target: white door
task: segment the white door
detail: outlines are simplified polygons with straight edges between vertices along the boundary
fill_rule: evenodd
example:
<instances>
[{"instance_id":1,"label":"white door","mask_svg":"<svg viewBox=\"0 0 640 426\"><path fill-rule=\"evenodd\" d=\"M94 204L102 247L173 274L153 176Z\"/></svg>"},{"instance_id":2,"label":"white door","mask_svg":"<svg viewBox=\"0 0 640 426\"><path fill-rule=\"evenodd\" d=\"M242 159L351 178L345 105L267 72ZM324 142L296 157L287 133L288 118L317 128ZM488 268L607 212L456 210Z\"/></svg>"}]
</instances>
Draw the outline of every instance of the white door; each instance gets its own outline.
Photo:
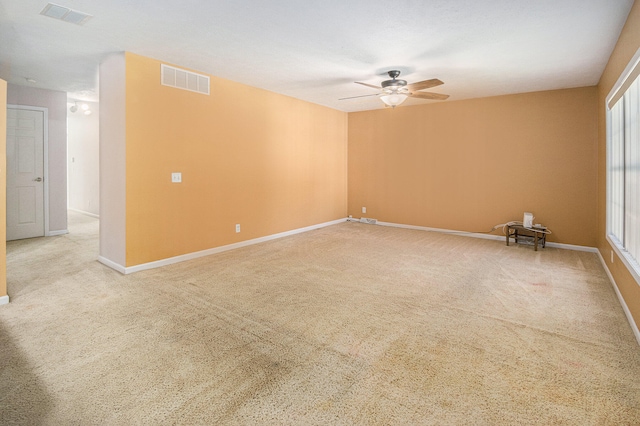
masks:
<instances>
[{"instance_id":1,"label":"white door","mask_svg":"<svg viewBox=\"0 0 640 426\"><path fill-rule=\"evenodd\" d=\"M6 206L7 228L7 240L12 240L44 236L44 117L43 111L7 108L7 195Z\"/></svg>"}]
</instances>

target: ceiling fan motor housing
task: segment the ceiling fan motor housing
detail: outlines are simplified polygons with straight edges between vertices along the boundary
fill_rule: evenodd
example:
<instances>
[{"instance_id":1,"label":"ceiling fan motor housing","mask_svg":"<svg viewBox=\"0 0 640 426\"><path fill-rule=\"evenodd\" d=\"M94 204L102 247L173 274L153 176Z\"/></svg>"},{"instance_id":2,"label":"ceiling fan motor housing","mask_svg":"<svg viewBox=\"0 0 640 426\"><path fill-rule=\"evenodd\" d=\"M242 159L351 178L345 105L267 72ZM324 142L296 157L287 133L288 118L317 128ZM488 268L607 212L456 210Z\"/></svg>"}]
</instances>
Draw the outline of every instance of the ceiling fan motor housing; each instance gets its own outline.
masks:
<instances>
[{"instance_id":1,"label":"ceiling fan motor housing","mask_svg":"<svg viewBox=\"0 0 640 426\"><path fill-rule=\"evenodd\" d=\"M407 81L403 80L397 80L396 78L400 75L400 71L396 70L388 71L388 75L393 78L390 80L386 80L381 83L381 87L388 90L395 91L402 88L407 85Z\"/></svg>"},{"instance_id":2,"label":"ceiling fan motor housing","mask_svg":"<svg viewBox=\"0 0 640 426\"><path fill-rule=\"evenodd\" d=\"M393 79L395 80L387 80L382 82L381 84L382 88L399 88L403 87L407 85L407 82L404 80L399 80Z\"/></svg>"}]
</instances>

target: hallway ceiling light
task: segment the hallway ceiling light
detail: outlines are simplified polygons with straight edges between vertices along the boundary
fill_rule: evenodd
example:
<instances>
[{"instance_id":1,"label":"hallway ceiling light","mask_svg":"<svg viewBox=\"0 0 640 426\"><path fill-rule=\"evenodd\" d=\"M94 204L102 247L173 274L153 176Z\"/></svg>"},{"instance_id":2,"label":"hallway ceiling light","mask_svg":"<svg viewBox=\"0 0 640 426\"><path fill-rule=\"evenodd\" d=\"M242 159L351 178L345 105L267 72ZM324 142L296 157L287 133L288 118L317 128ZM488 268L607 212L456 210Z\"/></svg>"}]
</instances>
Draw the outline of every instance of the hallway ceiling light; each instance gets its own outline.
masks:
<instances>
[{"instance_id":1,"label":"hallway ceiling light","mask_svg":"<svg viewBox=\"0 0 640 426\"><path fill-rule=\"evenodd\" d=\"M71 113L76 113L80 108L84 114L84 115L88 116L92 114L92 111L87 103L82 103L79 107L78 102L79 101L74 101L74 103L69 109Z\"/></svg>"}]
</instances>

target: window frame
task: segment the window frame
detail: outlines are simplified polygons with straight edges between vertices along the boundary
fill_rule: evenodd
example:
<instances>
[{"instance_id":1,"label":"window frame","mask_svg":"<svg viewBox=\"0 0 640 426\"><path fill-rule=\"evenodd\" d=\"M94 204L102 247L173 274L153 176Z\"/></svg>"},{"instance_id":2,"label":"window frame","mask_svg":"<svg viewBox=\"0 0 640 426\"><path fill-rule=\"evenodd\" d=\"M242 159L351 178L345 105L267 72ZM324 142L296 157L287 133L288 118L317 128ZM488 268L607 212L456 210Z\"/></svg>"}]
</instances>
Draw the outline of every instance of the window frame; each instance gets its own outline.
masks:
<instances>
[{"instance_id":1,"label":"window frame","mask_svg":"<svg viewBox=\"0 0 640 426\"><path fill-rule=\"evenodd\" d=\"M630 255L622 243L612 232L612 173L612 154L613 148L612 144L613 134L612 125L611 121L613 116L612 111L611 104L614 98L616 103L624 101L621 98L635 79L640 79L638 75L640 71L640 48L639 48L609 93L605 100L606 140L606 238L610 245L617 255L622 261L639 286L640 286L640 263ZM621 89L625 92L620 93Z\"/></svg>"}]
</instances>

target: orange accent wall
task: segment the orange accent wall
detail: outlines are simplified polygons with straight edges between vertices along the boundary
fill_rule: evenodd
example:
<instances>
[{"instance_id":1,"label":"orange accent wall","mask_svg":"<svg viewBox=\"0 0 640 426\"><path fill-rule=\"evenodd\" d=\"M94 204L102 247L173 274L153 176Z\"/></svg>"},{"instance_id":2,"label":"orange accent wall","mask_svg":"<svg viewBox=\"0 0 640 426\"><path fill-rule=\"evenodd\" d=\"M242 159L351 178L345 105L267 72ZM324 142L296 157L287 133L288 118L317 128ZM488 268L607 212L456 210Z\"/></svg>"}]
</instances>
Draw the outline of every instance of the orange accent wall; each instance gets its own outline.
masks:
<instances>
[{"instance_id":1,"label":"orange accent wall","mask_svg":"<svg viewBox=\"0 0 640 426\"><path fill-rule=\"evenodd\" d=\"M0 209L0 224L6 224L6 136L7 132L6 125L7 109L6 111L7 101L7 85L6 81L0 79L0 204L3 206ZM6 276L6 226L0 226L0 257L1 261L0 268L0 297L7 295Z\"/></svg>"},{"instance_id":2,"label":"orange accent wall","mask_svg":"<svg viewBox=\"0 0 640 426\"><path fill-rule=\"evenodd\" d=\"M532 212L536 218L535 222L544 224L553 231L548 241L595 247L597 239L597 91L595 87L512 95L353 113L349 114L348 197L348 214L402 224L476 232L489 231L494 225L513 220L521 220L525 211ZM363 206L367 208L367 214L360 213Z\"/></svg>"},{"instance_id":3,"label":"orange accent wall","mask_svg":"<svg viewBox=\"0 0 640 426\"><path fill-rule=\"evenodd\" d=\"M606 115L605 100L614 85L640 46L640 2L636 1L629 14L626 22L599 83L598 120L599 124L598 139L598 149L599 155L598 170L599 174L598 187L598 247L609 268L624 299L636 323L640 329L640 286L633 278L620 259L614 252L614 263L611 262L611 253L612 249L606 238Z\"/></svg>"},{"instance_id":4,"label":"orange accent wall","mask_svg":"<svg viewBox=\"0 0 640 426\"><path fill-rule=\"evenodd\" d=\"M160 85L160 61L126 53L126 266L136 265L339 219L346 217L347 183L347 114L331 109L212 76L210 96ZM171 183L171 172L182 172L182 184ZM241 233L235 233L235 224L241 224Z\"/></svg>"}]
</instances>

